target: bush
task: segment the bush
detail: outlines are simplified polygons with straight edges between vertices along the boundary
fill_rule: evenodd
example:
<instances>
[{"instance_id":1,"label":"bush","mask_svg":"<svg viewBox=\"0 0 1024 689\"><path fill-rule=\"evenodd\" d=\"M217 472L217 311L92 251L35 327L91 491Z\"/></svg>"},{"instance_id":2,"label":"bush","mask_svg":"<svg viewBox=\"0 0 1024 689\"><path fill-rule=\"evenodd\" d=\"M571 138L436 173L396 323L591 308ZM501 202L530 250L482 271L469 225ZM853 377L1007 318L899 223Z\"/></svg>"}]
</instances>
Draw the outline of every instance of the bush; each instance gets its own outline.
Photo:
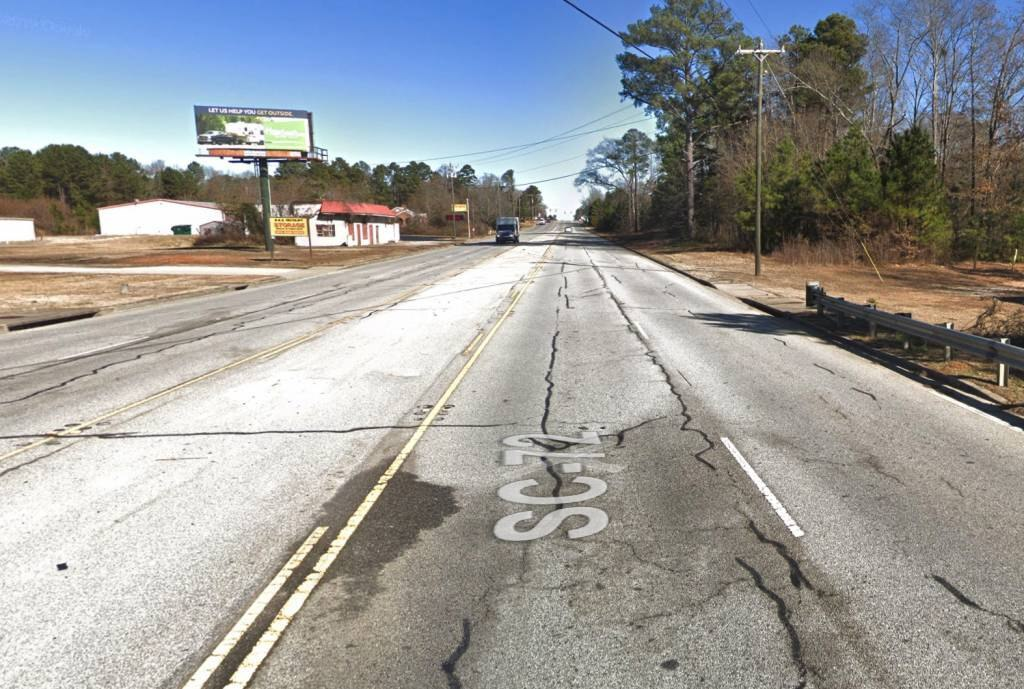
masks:
<instances>
[{"instance_id":1,"label":"bush","mask_svg":"<svg viewBox=\"0 0 1024 689\"><path fill-rule=\"evenodd\" d=\"M95 234L95 229L80 215L75 213L69 205L56 200L40 197L28 199L19 199L7 196L0 196L0 217L13 217L32 218L35 222L37 232L40 236L62 234Z\"/></svg>"}]
</instances>

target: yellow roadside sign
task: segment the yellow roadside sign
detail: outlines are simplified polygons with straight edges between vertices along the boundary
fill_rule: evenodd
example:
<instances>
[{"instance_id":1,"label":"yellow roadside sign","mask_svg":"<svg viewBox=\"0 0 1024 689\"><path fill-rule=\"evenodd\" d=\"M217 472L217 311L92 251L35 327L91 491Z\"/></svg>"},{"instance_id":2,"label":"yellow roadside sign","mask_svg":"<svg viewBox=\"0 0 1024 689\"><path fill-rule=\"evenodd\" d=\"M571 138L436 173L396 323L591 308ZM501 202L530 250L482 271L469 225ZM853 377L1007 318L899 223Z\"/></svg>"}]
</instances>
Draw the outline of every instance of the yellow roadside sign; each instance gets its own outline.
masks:
<instances>
[{"instance_id":1,"label":"yellow roadside sign","mask_svg":"<svg viewBox=\"0 0 1024 689\"><path fill-rule=\"evenodd\" d=\"M464 213L468 212L468 204L452 204L452 213Z\"/></svg>"},{"instance_id":2,"label":"yellow roadside sign","mask_svg":"<svg viewBox=\"0 0 1024 689\"><path fill-rule=\"evenodd\" d=\"M308 230L308 219L303 217L276 217L271 219L271 230L273 236L293 237L302 236L307 236Z\"/></svg>"}]
</instances>

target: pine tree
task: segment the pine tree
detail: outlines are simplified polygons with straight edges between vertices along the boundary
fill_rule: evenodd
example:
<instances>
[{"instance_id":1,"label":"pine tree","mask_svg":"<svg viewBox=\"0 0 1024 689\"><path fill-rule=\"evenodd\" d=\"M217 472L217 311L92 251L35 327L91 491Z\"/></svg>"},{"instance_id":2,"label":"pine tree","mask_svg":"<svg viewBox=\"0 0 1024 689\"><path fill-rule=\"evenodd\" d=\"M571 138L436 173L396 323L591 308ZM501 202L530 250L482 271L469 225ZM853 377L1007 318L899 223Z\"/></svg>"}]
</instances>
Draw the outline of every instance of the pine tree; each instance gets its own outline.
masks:
<instances>
[{"instance_id":1,"label":"pine tree","mask_svg":"<svg viewBox=\"0 0 1024 689\"><path fill-rule=\"evenodd\" d=\"M926 132L917 125L896 135L887 151L882 165L881 176L885 208L893 224L896 236L910 253L915 249L927 249L937 256L945 256L950 249L952 233L944 196L938 176L934 149Z\"/></svg>"}]
</instances>

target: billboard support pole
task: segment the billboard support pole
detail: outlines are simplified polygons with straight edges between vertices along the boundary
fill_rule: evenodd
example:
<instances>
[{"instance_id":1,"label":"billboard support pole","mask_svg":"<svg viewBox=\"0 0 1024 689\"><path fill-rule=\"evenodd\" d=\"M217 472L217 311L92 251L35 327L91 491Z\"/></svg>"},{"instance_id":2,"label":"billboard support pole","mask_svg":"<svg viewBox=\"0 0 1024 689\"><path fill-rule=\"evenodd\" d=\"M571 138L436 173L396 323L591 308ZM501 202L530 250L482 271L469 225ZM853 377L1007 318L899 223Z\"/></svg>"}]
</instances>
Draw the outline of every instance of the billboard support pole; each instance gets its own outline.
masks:
<instances>
[{"instance_id":1,"label":"billboard support pole","mask_svg":"<svg viewBox=\"0 0 1024 689\"><path fill-rule=\"evenodd\" d=\"M309 260L311 267L313 263L313 249L311 227L311 217L306 219L307 234L307 238L309 250Z\"/></svg>"},{"instance_id":2,"label":"billboard support pole","mask_svg":"<svg viewBox=\"0 0 1024 689\"><path fill-rule=\"evenodd\" d=\"M271 205L269 171L269 165L266 159L259 159L258 162L260 181L262 206L263 212L265 249L271 253L271 259L274 260L274 243L271 231Z\"/></svg>"}]
</instances>

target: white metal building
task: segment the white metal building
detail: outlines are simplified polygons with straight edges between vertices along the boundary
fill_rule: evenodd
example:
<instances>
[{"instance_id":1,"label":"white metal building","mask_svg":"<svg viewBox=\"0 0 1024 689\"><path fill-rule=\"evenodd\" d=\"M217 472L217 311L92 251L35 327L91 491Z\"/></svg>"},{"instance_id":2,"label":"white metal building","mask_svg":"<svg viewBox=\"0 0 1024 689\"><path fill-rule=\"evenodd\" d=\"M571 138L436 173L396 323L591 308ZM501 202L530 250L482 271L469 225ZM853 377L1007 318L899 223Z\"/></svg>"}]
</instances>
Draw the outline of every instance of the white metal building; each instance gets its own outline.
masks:
<instances>
[{"instance_id":1,"label":"white metal building","mask_svg":"<svg viewBox=\"0 0 1024 689\"><path fill-rule=\"evenodd\" d=\"M309 217L312 246L363 246L396 242L400 241L400 227L398 215L387 206L376 204L333 201L324 201L320 204L297 204L290 208L281 208L274 210L278 216ZM308 247L309 243L308 237L295 237L296 246Z\"/></svg>"},{"instance_id":2,"label":"white metal building","mask_svg":"<svg viewBox=\"0 0 1024 689\"><path fill-rule=\"evenodd\" d=\"M98 209L101 235L172 235L172 226L187 225L192 226L192 234L198 234L201 225L212 222L222 222L226 219L224 212L217 204L200 202L165 199L150 199L102 207Z\"/></svg>"},{"instance_id":3,"label":"white metal building","mask_svg":"<svg viewBox=\"0 0 1024 689\"><path fill-rule=\"evenodd\" d=\"M0 219L0 243L27 241L33 241L37 238L35 233L34 220L31 218L10 218L4 217Z\"/></svg>"}]
</instances>

